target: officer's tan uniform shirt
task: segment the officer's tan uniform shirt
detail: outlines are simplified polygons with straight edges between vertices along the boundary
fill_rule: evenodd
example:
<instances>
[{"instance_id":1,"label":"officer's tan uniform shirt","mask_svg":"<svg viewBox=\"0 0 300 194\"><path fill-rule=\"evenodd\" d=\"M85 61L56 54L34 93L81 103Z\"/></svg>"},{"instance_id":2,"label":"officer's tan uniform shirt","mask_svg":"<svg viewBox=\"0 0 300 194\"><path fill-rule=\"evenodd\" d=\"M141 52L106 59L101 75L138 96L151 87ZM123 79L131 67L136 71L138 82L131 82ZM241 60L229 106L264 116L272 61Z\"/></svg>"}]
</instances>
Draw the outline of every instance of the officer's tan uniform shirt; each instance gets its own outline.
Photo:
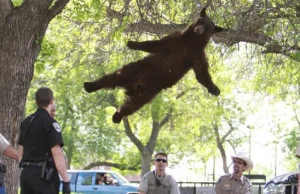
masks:
<instances>
[{"instance_id":1,"label":"officer's tan uniform shirt","mask_svg":"<svg viewBox=\"0 0 300 194\"><path fill-rule=\"evenodd\" d=\"M215 187L216 194L252 194L252 183L247 178L243 176L239 179L236 180L231 173L220 177L216 184L216 189Z\"/></svg>"},{"instance_id":2,"label":"officer's tan uniform shirt","mask_svg":"<svg viewBox=\"0 0 300 194\"><path fill-rule=\"evenodd\" d=\"M154 172L148 172L142 177L138 190L148 194L180 194L180 193L177 182L176 182L174 178L170 175L165 174L165 176L161 177L156 177L161 183L160 187L156 185L155 176L153 173Z\"/></svg>"},{"instance_id":3,"label":"officer's tan uniform shirt","mask_svg":"<svg viewBox=\"0 0 300 194\"><path fill-rule=\"evenodd\" d=\"M10 144L2 135L1 133L0 136L0 153L3 154L4 152Z\"/></svg>"}]
</instances>

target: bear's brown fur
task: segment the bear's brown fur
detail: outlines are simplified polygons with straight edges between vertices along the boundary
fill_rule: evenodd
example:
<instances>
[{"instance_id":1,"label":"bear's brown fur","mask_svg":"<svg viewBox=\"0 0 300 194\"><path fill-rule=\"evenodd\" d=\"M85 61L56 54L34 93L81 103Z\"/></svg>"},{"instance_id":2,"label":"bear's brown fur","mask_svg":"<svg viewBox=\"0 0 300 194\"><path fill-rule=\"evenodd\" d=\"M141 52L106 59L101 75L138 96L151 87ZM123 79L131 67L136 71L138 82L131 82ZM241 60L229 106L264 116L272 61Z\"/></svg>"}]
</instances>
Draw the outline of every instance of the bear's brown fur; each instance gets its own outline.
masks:
<instances>
[{"instance_id":1,"label":"bear's brown fur","mask_svg":"<svg viewBox=\"0 0 300 194\"><path fill-rule=\"evenodd\" d=\"M113 122L120 123L122 117L130 115L152 100L160 91L174 85L192 68L196 75L198 82L208 89L208 92L216 96L220 94L220 90L213 82L208 70L209 65L205 53L205 48L214 32L221 32L223 28L216 26L212 20L205 13L206 9L204 7L200 13L200 18L182 31L177 31L159 40L140 42L128 41L127 46L134 50L140 50L151 53L144 58L126 65L112 73L104 76L97 80L92 82L85 82L84 87L87 92L93 92L100 89L107 88L123 87L128 98L126 102L117 110L113 116Z\"/></svg>"}]
</instances>

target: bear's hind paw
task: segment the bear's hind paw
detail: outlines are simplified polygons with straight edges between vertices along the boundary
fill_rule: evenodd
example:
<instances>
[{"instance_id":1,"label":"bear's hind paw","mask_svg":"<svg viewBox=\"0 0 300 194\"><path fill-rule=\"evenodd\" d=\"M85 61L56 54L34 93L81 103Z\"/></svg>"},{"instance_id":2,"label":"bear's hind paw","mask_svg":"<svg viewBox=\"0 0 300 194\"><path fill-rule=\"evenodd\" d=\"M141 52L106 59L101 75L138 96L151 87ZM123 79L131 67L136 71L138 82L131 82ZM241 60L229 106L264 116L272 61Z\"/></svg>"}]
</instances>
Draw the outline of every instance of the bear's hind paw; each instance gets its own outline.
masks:
<instances>
[{"instance_id":1,"label":"bear's hind paw","mask_svg":"<svg viewBox=\"0 0 300 194\"><path fill-rule=\"evenodd\" d=\"M220 94L220 89L218 87L214 87L210 89L209 88L208 92L215 96L219 96Z\"/></svg>"},{"instance_id":2,"label":"bear's hind paw","mask_svg":"<svg viewBox=\"0 0 300 194\"><path fill-rule=\"evenodd\" d=\"M97 87L96 89L94 85L96 85L92 82L84 82L84 89L89 93L93 92L97 90Z\"/></svg>"},{"instance_id":3,"label":"bear's hind paw","mask_svg":"<svg viewBox=\"0 0 300 194\"><path fill-rule=\"evenodd\" d=\"M116 123L120 123L122 119L123 116L118 112L115 112L115 113L112 118L113 122Z\"/></svg>"}]
</instances>

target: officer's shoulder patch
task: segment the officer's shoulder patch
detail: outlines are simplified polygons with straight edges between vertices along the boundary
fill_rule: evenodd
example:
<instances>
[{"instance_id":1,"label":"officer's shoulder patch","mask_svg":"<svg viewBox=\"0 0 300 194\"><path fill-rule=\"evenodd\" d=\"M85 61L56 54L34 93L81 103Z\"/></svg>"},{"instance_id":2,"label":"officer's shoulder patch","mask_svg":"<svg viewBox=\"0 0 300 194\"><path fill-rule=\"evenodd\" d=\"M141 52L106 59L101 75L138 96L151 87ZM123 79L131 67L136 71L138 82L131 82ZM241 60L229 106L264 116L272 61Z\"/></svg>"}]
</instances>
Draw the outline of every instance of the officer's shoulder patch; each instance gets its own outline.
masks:
<instances>
[{"instance_id":1,"label":"officer's shoulder patch","mask_svg":"<svg viewBox=\"0 0 300 194\"><path fill-rule=\"evenodd\" d=\"M149 173L147 173L142 177L141 181L146 181L144 180L148 179L148 177Z\"/></svg>"},{"instance_id":2,"label":"officer's shoulder patch","mask_svg":"<svg viewBox=\"0 0 300 194\"><path fill-rule=\"evenodd\" d=\"M53 125L56 131L60 133L61 132L61 128L59 124L60 123L54 122Z\"/></svg>"},{"instance_id":3,"label":"officer's shoulder patch","mask_svg":"<svg viewBox=\"0 0 300 194\"><path fill-rule=\"evenodd\" d=\"M142 181L144 181L148 178L145 176L143 176L141 180Z\"/></svg>"}]
</instances>

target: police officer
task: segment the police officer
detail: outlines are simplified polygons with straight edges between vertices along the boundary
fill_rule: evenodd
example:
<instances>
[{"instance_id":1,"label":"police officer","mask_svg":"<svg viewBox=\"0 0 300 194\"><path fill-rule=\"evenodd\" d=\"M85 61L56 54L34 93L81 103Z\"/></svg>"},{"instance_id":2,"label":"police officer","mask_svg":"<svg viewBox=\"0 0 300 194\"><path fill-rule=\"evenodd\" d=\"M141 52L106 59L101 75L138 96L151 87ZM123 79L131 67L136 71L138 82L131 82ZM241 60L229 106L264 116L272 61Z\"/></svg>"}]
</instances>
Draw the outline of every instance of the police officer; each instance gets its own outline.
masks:
<instances>
[{"instance_id":1,"label":"police officer","mask_svg":"<svg viewBox=\"0 0 300 194\"><path fill-rule=\"evenodd\" d=\"M18 154L17 152L10 144L2 135L0 132L0 153L4 155L13 159L18 160ZM3 185L4 181L4 176L6 172L6 167L0 160L0 194L4 194L6 193L5 189Z\"/></svg>"},{"instance_id":2,"label":"police officer","mask_svg":"<svg viewBox=\"0 0 300 194\"><path fill-rule=\"evenodd\" d=\"M70 181L67 174L64 155L61 148L64 144L63 143L60 126L55 119L50 116L50 112L55 104L52 90L46 87L42 87L36 91L35 98L38 108L35 113L26 118L21 124L21 131L18 142L20 148L19 151L19 156L21 160L20 166L23 168L21 174L20 180L21 194L56 194L54 182L58 172L62 178L63 190L63 194L70 194Z\"/></svg>"},{"instance_id":3,"label":"police officer","mask_svg":"<svg viewBox=\"0 0 300 194\"><path fill-rule=\"evenodd\" d=\"M138 189L140 194L180 194L177 182L175 180L171 175L166 174L165 170L168 165L168 161L167 154L163 153L164 152L160 152L155 155L154 166L155 164L155 170L151 172L148 172L143 176Z\"/></svg>"},{"instance_id":4,"label":"police officer","mask_svg":"<svg viewBox=\"0 0 300 194\"><path fill-rule=\"evenodd\" d=\"M246 171L251 171L253 167L253 164L251 160L247 157L245 153L241 152L240 152L234 156L232 156L233 166L233 173L231 174L221 176L217 182L215 188L216 194L251 194L252 192L252 184L249 179L243 176L243 172Z\"/></svg>"}]
</instances>

